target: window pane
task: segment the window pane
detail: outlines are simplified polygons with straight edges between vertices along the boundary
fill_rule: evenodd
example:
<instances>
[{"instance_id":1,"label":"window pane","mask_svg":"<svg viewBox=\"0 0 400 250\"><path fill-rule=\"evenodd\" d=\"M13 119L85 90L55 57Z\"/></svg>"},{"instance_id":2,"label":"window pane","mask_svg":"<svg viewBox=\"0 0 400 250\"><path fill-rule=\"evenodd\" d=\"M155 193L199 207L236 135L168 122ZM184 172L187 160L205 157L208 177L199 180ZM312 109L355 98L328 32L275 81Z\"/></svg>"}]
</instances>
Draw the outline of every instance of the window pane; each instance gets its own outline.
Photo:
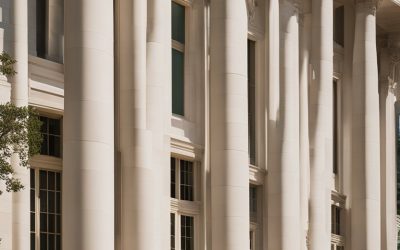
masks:
<instances>
[{"instance_id":1,"label":"window pane","mask_svg":"<svg viewBox=\"0 0 400 250\"><path fill-rule=\"evenodd\" d=\"M55 205L56 209L56 213L59 213L57 214L61 213L61 194L60 192L56 192L56 207Z\"/></svg>"},{"instance_id":2,"label":"window pane","mask_svg":"<svg viewBox=\"0 0 400 250\"><path fill-rule=\"evenodd\" d=\"M31 250L35 250L35 233L31 233L30 238L31 246Z\"/></svg>"},{"instance_id":3,"label":"window pane","mask_svg":"<svg viewBox=\"0 0 400 250\"><path fill-rule=\"evenodd\" d=\"M62 216L58 215L56 217L56 233L61 233L61 217Z\"/></svg>"},{"instance_id":4,"label":"window pane","mask_svg":"<svg viewBox=\"0 0 400 250\"><path fill-rule=\"evenodd\" d=\"M40 213L40 231L43 232L47 232L47 214L45 213Z\"/></svg>"},{"instance_id":5,"label":"window pane","mask_svg":"<svg viewBox=\"0 0 400 250\"><path fill-rule=\"evenodd\" d=\"M55 190L55 172L49 171L48 174L48 190Z\"/></svg>"},{"instance_id":6,"label":"window pane","mask_svg":"<svg viewBox=\"0 0 400 250\"><path fill-rule=\"evenodd\" d=\"M48 195L48 212L51 213L55 213L55 207L56 203L55 192L51 191L49 191L47 195Z\"/></svg>"},{"instance_id":7,"label":"window pane","mask_svg":"<svg viewBox=\"0 0 400 250\"><path fill-rule=\"evenodd\" d=\"M194 218L190 216L181 216L181 250L193 250L194 244L194 221L193 223Z\"/></svg>"},{"instance_id":8,"label":"window pane","mask_svg":"<svg viewBox=\"0 0 400 250\"><path fill-rule=\"evenodd\" d=\"M172 198L176 198L176 167L175 158L172 158L171 156L171 178L170 189L170 194Z\"/></svg>"},{"instance_id":9,"label":"window pane","mask_svg":"<svg viewBox=\"0 0 400 250\"><path fill-rule=\"evenodd\" d=\"M30 191L30 211L34 212L35 210L35 191L36 190L32 189Z\"/></svg>"},{"instance_id":10,"label":"window pane","mask_svg":"<svg viewBox=\"0 0 400 250\"><path fill-rule=\"evenodd\" d=\"M42 136L43 140L42 141L40 154L44 155L48 155L49 154L48 151L48 135L46 134L42 134L43 138Z\"/></svg>"},{"instance_id":11,"label":"window pane","mask_svg":"<svg viewBox=\"0 0 400 250\"><path fill-rule=\"evenodd\" d=\"M40 170L40 180L39 185L40 183L40 189L47 189L47 172L42 170Z\"/></svg>"},{"instance_id":12,"label":"window pane","mask_svg":"<svg viewBox=\"0 0 400 250\"><path fill-rule=\"evenodd\" d=\"M31 212L30 215L30 229L33 233L35 230L35 213Z\"/></svg>"},{"instance_id":13,"label":"window pane","mask_svg":"<svg viewBox=\"0 0 400 250\"><path fill-rule=\"evenodd\" d=\"M175 214L171 213L170 215L171 227L170 231L171 235L171 250L175 250Z\"/></svg>"},{"instance_id":14,"label":"window pane","mask_svg":"<svg viewBox=\"0 0 400 250\"><path fill-rule=\"evenodd\" d=\"M47 212L47 192L43 190L40 190L40 211L43 212Z\"/></svg>"},{"instance_id":15,"label":"window pane","mask_svg":"<svg viewBox=\"0 0 400 250\"><path fill-rule=\"evenodd\" d=\"M194 200L193 187L194 182L193 177L193 163L189 161L181 160L180 163L180 193L180 198L183 200L193 201Z\"/></svg>"},{"instance_id":16,"label":"window pane","mask_svg":"<svg viewBox=\"0 0 400 250\"><path fill-rule=\"evenodd\" d=\"M50 250L55 249L55 236L56 235L50 234L48 236L48 249Z\"/></svg>"},{"instance_id":17,"label":"window pane","mask_svg":"<svg viewBox=\"0 0 400 250\"><path fill-rule=\"evenodd\" d=\"M34 169L30 169L30 188L34 189L35 187L35 174Z\"/></svg>"},{"instance_id":18,"label":"window pane","mask_svg":"<svg viewBox=\"0 0 400 250\"><path fill-rule=\"evenodd\" d=\"M55 226L56 222L55 215L53 214L48 214L48 232L53 233L55 233L56 229L56 224Z\"/></svg>"},{"instance_id":19,"label":"window pane","mask_svg":"<svg viewBox=\"0 0 400 250\"><path fill-rule=\"evenodd\" d=\"M172 2L172 39L177 41L181 43L185 43L185 7L174 2Z\"/></svg>"},{"instance_id":20,"label":"window pane","mask_svg":"<svg viewBox=\"0 0 400 250\"><path fill-rule=\"evenodd\" d=\"M56 135L60 135L60 120L58 119L49 119L51 118L48 119L49 125L49 134Z\"/></svg>"},{"instance_id":21,"label":"window pane","mask_svg":"<svg viewBox=\"0 0 400 250\"><path fill-rule=\"evenodd\" d=\"M340 6L334 10L334 41L338 44L342 46L344 46L344 6Z\"/></svg>"},{"instance_id":22,"label":"window pane","mask_svg":"<svg viewBox=\"0 0 400 250\"><path fill-rule=\"evenodd\" d=\"M178 50L172 49L172 113L180 115L184 115L184 54Z\"/></svg>"},{"instance_id":23,"label":"window pane","mask_svg":"<svg viewBox=\"0 0 400 250\"><path fill-rule=\"evenodd\" d=\"M62 236L58 235L56 237L56 250L61 250L61 237Z\"/></svg>"},{"instance_id":24,"label":"window pane","mask_svg":"<svg viewBox=\"0 0 400 250\"><path fill-rule=\"evenodd\" d=\"M56 189L57 191L61 191L61 173L56 173Z\"/></svg>"},{"instance_id":25,"label":"window pane","mask_svg":"<svg viewBox=\"0 0 400 250\"><path fill-rule=\"evenodd\" d=\"M255 136L256 129L255 124L256 126L256 122L255 116L256 118L255 106L256 102L255 101L255 90L256 92L255 83L256 83L255 78L255 42L248 39L248 121L249 125L248 129L249 147L249 154L250 164L254 165L256 158L256 134Z\"/></svg>"},{"instance_id":26,"label":"window pane","mask_svg":"<svg viewBox=\"0 0 400 250\"><path fill-rule=\"evenodd\" d=\"M250 186L249 192L250 202L250 214L253 215L257 212L257 194L256 187L254 186Z\"/></svg>"},{"instance_id":27,"label":"window pane","mask_svg":"<svg viewBox=\"0 0 400 250\"><path fill-rule=\"evenodd\" d=\"M59 136L57 136L49 135L49 153L47 153L51 156L60 157L60 153L61 141Z\"/></svg>"},{"instance_id":28,"label":"window pane","mask_svg":"<svg viewBox=\"0 0 400 250\"><path fill-rule=\"evenodd\" d=\"M43 250L47 250L47 234L43 233L41 233L40 236L40 249Z\"/></svg>"}]
</instances>

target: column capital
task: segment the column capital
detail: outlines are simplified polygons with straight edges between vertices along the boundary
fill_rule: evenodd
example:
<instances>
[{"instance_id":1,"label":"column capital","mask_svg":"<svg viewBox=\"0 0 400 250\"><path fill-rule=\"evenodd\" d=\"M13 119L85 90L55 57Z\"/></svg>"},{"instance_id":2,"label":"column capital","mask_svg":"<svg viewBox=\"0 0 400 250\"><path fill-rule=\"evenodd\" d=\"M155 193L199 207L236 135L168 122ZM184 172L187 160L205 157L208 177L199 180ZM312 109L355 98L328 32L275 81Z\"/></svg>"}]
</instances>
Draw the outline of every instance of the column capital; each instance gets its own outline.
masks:
<instances>
[{"instance_id":1,"label":"column capital","mask_svg":"<svg viewBox=\"0 0 400 250\"><path fill-rule=\"evenodd\" d=\"M356 0L356 10L359 11L364 11L375 16L376 14L376 12L380 5L382 1L383 0Z\"/></svg>"}]
</instances>

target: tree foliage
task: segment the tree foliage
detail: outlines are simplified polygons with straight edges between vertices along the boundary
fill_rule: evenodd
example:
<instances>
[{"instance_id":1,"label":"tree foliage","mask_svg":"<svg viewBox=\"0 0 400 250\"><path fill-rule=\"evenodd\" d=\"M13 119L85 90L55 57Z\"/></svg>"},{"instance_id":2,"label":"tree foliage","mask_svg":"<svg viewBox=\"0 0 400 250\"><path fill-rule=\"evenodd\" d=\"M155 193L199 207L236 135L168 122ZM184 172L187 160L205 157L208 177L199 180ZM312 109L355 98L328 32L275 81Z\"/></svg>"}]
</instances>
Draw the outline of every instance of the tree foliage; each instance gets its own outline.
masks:
<instances>
[{"instance_id":1,"label":"tree foliage","mask_svg":"<svg viewBox=\"0 0 400 250\"><path fill-rule=\"evenodd\" d=\"M19 167L28 167L28 162L30 157L39 153L42 140L42 136L40 130L42 124L36 111L30 107L18 107L10 103L0 104L0 182L5 182L5 188L7 192L15 192L24 188L21 182L14 176L15 170L11 164L11 160L12 156L19 160ZM4 52L0 56L0 73L7 76L12 76L16 74L13 68L13 65L16 61L10 56ZM0 195L4 192L0 189Z\"/></svg>"}]
</instances>

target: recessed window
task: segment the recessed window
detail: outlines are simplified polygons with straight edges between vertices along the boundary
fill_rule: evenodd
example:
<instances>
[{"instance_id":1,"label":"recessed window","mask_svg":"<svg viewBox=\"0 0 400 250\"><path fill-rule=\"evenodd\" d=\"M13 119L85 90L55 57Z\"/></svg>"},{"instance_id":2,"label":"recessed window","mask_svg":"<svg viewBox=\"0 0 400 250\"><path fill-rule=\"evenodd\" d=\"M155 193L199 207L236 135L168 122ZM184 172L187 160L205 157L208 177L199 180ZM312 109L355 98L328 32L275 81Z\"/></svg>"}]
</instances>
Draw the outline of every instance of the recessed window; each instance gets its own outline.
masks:
<instances>
[{"instance_id":1,"label":"recessed window","mask_svg":"<svg viewBox=\"0 0 400 250\"><path fill-rule=\"evenodd\" d=\"M61 157L61 120L59 119L54 119L42 116L41 115L40 119L42 123L41 132L42 132L43 140L42 142L40 154L45 155L47 155L57 157Z\"/></svg>"},{"instance_id":2,"label":"recessed window","mask_svg":"<svg viewBox=\"0 0 400 250\"><path fill-rule=\"evenodd\" d=\"M257 213L257 191L256 186L251 185L249 189L250 205L250 215L253 216Z\"/></svg>"},{"instance_id":3,"label":"recessed window","mask_svg":"<svg viewBox=\"0 0 400 250\"><path fill-rule=\"evenodd\" d=\"M255 96L256 87L255 66L256 62L255 53L255 42L251 40L248 40L248 128L249 152L249 156L250 164L255 165L256 163L256 106Z\"/></svg>"},{"instance_id":4,"label":"recessed window","mask_svg":"<svg viewBox=\"0 0 400 250\"><path fill-rule=\"evenodd\" d=\"M193 162L185 160L175 158L171 157L171 180L170 184L171 188L171 198L175 198L179 197L180 200L194 201L194 171ZM179 186L179 196L177 194Z\"/></svg>"},{"instance_id":5,"label":"recessed window","mask_svg":"<svg viewBox=\"0 0 400 250\"><path fill-rule=\"evenodd\" d=\"M332 108L332 112L333 118L332 116L333 126L333 173L335 174L339 174L339 122L339 100L339 85L336 79L334 80L333 81L333 97Z\"/></svg>"},{"instance_id":6,"label":"recessed window","mask_svg":"<svg viewBox=\"0 0 400 250\"><path fill-rule=\"evenodd\" d=\"M194 248L194 219L192 216L188 216L182 215L181 218L181 249L184 250L193 250Z\"/></svg>"},{"instance_id":7,"label":"recessed window","mask_svg":"<svg viewBox=\"0 0 400 250\"><path fill-rule=\"evenodd\" d=\"M334 41L338 44L342 46L344 46L344 6L340 6L340 7L335 8L334 13Z\"/></svg>"},{"instance_id":8,"label":"recessed window","mask_svg":"<svg viewBox=\"0 0 400 250\"><path fill-rule=\"evenodd\" d=\"M41 169L30 169L31 186L30 187L30 218L31 250L39 249L48 250L57 250L61 249L61 225L62 221L61 218L61 173L56 171L52 171Z\"/></svg>"},{"instance_id":9,"label":"recessed window","mask_svg":"<svg viewBox=\"0 0 400 250\"><path fill-rule=\"evenodd\" d=\"M335 205L332 205L331 208L331 231L332 233L337 235L341 235L341 208Z\"/></svg>"},{"instance_id":10,"label":"recessed window","mask_svg":"<svg viewBox=\"0 0 400 250\"><path fill-rule=\"evenodd\" d=\"M171 218L170 216L171 230L170 236L171 242L171 250L177 249L184 250L193 250L197 249L195 242L195 234L196 228L195 217L200 214L200 203L196 198L196 168L194 162L172 156L170 161L171 165L171 180L170 184L171 190Z\"/></svg>"},{"instance_id":11,"label":"recessed window","mask_svg":"<svg viewBox=\"0 0 400 250\"><path fill-rule=\"evenodd\" d=\"M184 114L184 72L185 50L185 7L172 1L172 67L172 113L183 116Z\"/></svg>"},{"instance_id":12,"label":"recessed window","mask_svg":"<svg viewBox=\"0 0 400 250\"><path fill-rule=\"evenodd\" d=\"M175 250L176 249L175 246L175 229L176 231L175 226L175 214L171 213L170 216L170 220L171 226L170 231L171 231L170 235L171 234L170 238L171 250Z\"/></svg>"}]
</instances>

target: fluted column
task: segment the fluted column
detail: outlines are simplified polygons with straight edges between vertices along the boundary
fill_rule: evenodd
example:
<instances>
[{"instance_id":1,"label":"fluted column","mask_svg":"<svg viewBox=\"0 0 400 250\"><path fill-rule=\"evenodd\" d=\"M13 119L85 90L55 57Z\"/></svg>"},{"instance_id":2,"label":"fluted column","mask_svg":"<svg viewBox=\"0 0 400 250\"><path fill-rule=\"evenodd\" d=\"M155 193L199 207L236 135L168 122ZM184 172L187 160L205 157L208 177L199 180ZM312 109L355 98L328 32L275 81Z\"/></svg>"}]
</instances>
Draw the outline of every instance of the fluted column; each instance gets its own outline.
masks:
<instances>
[{"instance_id":1,"label":"fluted column","mask_svg":"<svg viewBox=\"0 0 400 250\"><path fill-rule=\"evenodd\" d=\"M153 189L153 193L154 205L157 211L154 219L158 226L153 228L155 237L153 241L155 249L163 249L170 246L170 172L169 129L171 122L172 93L171 86L172 80L171 73L171 1L159 0L149 0L148 5L147 28L147 110L147 126L152 135L151 139L152 147L151 151L152 165L154 170Z\"/></svg>"},{"instance_id":2,"label":"fluted column","mask_svg":"<svg viewBox=\"0 0 400 250\"><path fill-rule=\"evenodd\" d=\"M380 222L380 168L379 107L378 82L377 52L376 49L376 1L359 1L356 5L356 18L353 63L353 109L352 152L353 156L352 161L352 213L351 217L352 231L352 250L380 249L381 245Z\"/></svg>"},{"instance_id":3,"label":"fluted column","mask_svg":"<svg viewBox=\"0 0 400 250\"><path fill-rule=\"evenodd\" d=\"M154 222L156 209L153 203L154 197L148 193L153 193L154 175L151 163L151 133L147 130L146 105L147 96L146 85L146 45L147 11L147 2L139 0L120 0L118 7L119 30L118 35L118 55L119 61L118 65L119 93L119 147L121 159L121 249L132 249L136 250L147 249L154 249L154 238L157 237Z\"/></svg>"},{"instance_id":4,"label":"fluted column","mask_svg":"<svg viewBox=\"0 0 400 250\"><path fill-rule=\"evenodd\" d=\"M211 139L211 197L212 249L225 250L241 250L249 248L249 179L248 128L247 93L247 17L245 0L213 0L210 7L211 11L210 71L211 83L210 89Z\"/></svg>"},{"instance_id":5,"label":"fluted column","mask_svg":"<svg viewBox=\"0 0 400 250\"><path fill-rule=\"evenodd\" d=\"M278 113L275 120L274 143L270 145L270 156L272 161L268 165L268 245L268 250L289 250L300 249L300 181L299 130L299 38L298 7L296 1L290 1L285 0L280 1L279 12L280 41L279 48L279 64L280 86L278 90L279 99L277 111Z\"/></svg>"},{"instance_id":6,"label":"fluted column","mask_svg":"<svg viewBox=\"0 0 400 250\"><path fill-rule=\"evenodd\" d=\"M63 199L62 204L63 218L63 249L88 250L107 250L114 249L114 97L114 79L113 32L114 19L113 0L67 0L65 4L65 99L63 151Z\"/></svg>"},{"instance_id":7,"label":"fluted column","mask_svg":"<svg viewBox=\"0 0 400 250\"><path fill-rule=\"evenodd\" d=\"M301 234L301 250L307 250L307 240L309 219L308 212L309 214L310 172L309 141L309 103L308 88L310 80L309 74L310 70L311 38L310 39L312 18L311 11L311 0L304 0L302 4L303 13L301 14L300 29L300 58L300 91L299 89L300 97L300 212Z\"/></svg>"},{"instance_id":8,"label":"fluted column","mask_svg":"<svg viewBox=\"0 0 400 250\"><path fill-rule=\"evenodd\" d=\"M330 131L327 131L328 109L329 105L327 102L328 97L332 94L333 66L333 0L312 0L312 55L311 59L312 69L312 79L310 89L310 125L309 129L310 133L310 250L325 250L330 249L330 207L331 187L326 184L331 182L328 176L332 174L331 164L327 164L326 145L326 139Z\"/></svg>"},{"instance_id":9,"label":"fluted column","mask_svg":"<svg viewBox=\"0 0 400 250\"><path fill-rule=\"evenodd\" d=\"M14 68L17 73L12 79L11 88L11 102L15 105L19 107L28 105L28 0L15 0L10 2L11 5L10 36L9 40L10 44L11 54L17 62L15 63ZM12 194L12 250L20 250L29 249L30 245L30 218L29 214L30 208L30 190L29 192L30 182L29 169L21 167L19 159L17 155L13 155L11 159L11 164L15 172L15 177L20 179L21 183L24 185L24 189Z\"/></svg>"}]
</instances>

